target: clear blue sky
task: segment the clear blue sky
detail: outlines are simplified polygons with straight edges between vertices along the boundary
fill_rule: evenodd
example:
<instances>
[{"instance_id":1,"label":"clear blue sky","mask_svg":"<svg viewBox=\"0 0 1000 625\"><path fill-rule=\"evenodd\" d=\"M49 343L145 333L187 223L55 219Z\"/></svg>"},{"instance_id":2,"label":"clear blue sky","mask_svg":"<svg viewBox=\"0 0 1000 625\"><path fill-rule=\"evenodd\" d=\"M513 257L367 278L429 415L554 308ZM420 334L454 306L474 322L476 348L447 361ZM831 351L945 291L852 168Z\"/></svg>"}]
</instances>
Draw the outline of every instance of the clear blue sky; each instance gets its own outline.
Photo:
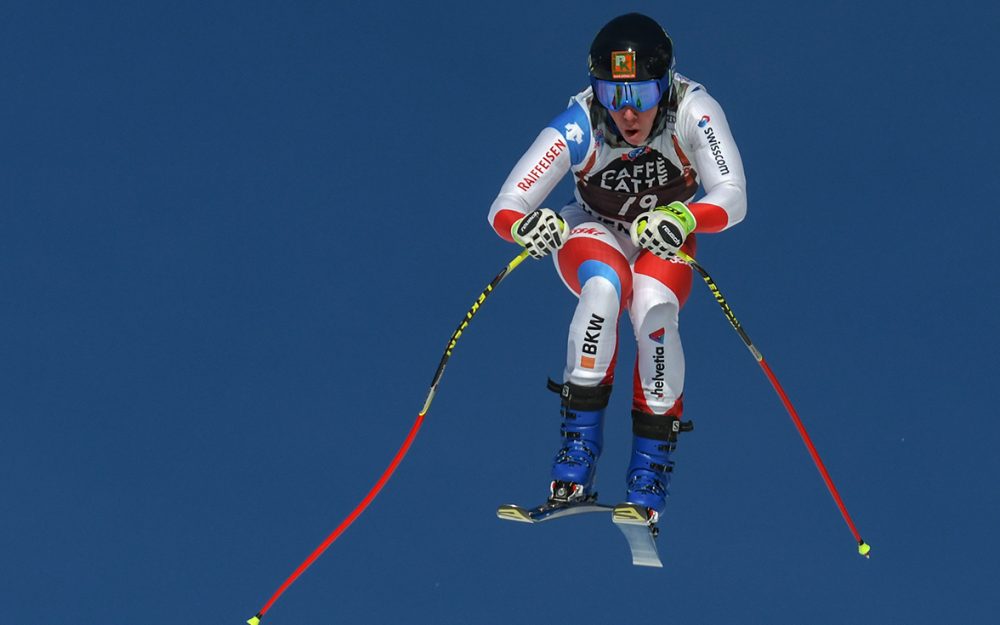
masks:
<instances>
[{"instance_id":1,"label":"clear blue sky","mask_svg":"<svg viewBox=\"0 0 1000 625\"><path fill-rule=\"evenodd\" d=\"M558 436L557 398L544 390L545 377L561 375L566 328L574 303L547 262L526 262L490 299L459 344L423 430L398 474L370 509L272 609L265 623L498 624L519 620L604 624L638 620L676 624L996 623L1000 509L997 402L997 212L995 46L998 11L986 3L847 2L556 4L366 3L363 9L318 2L7 3L0 11L0 578L5 621L20 624L242 623L356 504L383 470L419 411L445 342L479 291L517 251L487 228L485 212L510 168L537 133L586 82L586 51L596 30L613 15L636 9L658 18L674 36L679 71L704 84L724 106L744 158L749 180L750 215L737 229L701 240L700 257L790 393L874 556L863 561L775 394L700 283L681 318L689 371L685 405L698 430L682 438L660 546L667 567L658 571L631 568L622 538L606 519L586 518L530 528L494 518L497 503L540 501ZM617 391L613 394L599 486L608 501L620 497L629 431L629 381L634 350L625 321Z\"/></svg>"}]
</instances>

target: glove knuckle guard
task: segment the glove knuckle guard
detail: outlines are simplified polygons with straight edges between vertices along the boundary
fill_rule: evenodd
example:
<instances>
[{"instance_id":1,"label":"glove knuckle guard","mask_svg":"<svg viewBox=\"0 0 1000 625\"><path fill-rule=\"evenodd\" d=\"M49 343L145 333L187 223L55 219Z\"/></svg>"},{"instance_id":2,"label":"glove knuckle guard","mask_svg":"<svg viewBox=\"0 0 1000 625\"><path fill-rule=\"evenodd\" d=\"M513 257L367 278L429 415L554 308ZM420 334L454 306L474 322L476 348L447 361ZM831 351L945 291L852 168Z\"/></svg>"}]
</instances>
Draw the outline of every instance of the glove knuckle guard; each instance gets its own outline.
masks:
<instances>
[{"instance_id":1,"label":"glove knuckle guard","mask_svg":"<svg viewBox=\"0 0 1000 625\"><path fill-rule=\"evenodd\" d=\"M675 247L680 247L683 242L683 233L677 226L664 218L657 226L657 231L661 239L665 242L671 244Z\"/></svg>"},{"instance_id":2,"label":"glove knuckle guard","mask_svg":"<svg viewBox=\"0 0 1000 625\"><path fill-rule=\"evenodd\" d=\"M563 243L564 222L555 212L547 208L539 208L521 218L514 229L514 238L535 258L541 259L554 250L560 248Z\"/></svg>"},{"instance_id":3,"label":"glove knuckle guard","mask_svg":"<svg viewBox=\"0 0 1000 625\"><path fill-rule=\"evenodd\" d=\"M540 211L534 211L521 219L521 220L516 230L518 235L521 237L528 237L535 228L541 217Z\"/></svg>"},{"instance_id":4,"label":"glove knuckle guard","mask_svg":"<svg viewBox=\"0 0 1000 625\"><path fill-rule=\"evenodd\" d=\"M684 232L683 227L673 216L672 212L660 207L652 211L645 213L637 217L631 229L633 236L633 242L657 256L665 260L671 259L684 242L686 233Z\"/></svg>"}]
</instances>

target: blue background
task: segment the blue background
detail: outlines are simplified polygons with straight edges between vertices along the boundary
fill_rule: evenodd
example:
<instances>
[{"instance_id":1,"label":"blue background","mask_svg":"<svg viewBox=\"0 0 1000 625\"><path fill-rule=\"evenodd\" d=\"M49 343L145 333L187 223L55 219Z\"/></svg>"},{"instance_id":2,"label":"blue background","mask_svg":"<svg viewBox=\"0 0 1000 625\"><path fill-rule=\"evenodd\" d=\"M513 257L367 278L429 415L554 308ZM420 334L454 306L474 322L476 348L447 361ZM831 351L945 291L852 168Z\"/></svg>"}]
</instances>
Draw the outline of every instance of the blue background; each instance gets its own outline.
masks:
<instances>
[{"instance_id":1,"label":"blue background","mask_svg":"<svg viewBox=\"0 0 1000 625\"><path fill-rule=\"evenodd\" d=\"M660 19L674 37L679 71L706 85L726 110L749 174L748 220L724 234L701 238L700 257L794 400L873 555L863 560L775 394L700 282L681 318L688 365L686 413L698 429L682 438L660 545L666 569L631 568L623 539L606 519L593 517L531 527L496 520L497 503L541 501L558 438L558 399L544 390L545 376L560 376L573 300L547 262L527 261L497 290L459 342L425 426L397 475L365 514L273 607L266 623L622 623L995 623L999 552L998 425L995 398L998 198L995 49L998 11L986 3L849 2L560 4L369 3L363 8L321 2L7 3L0 7L0 500L0 597L9 623L242 623L354 507L385 467L413 422L448 337L481 289L518 250L497 238L485 223L487 209L510 168L541 129L586 82L586 52L596 30L615 14L636 9ZM610 502L620 498L629 434L631 331L623 321L618 388L613 397L599 489Z\"/></svg>"}]
</instances>

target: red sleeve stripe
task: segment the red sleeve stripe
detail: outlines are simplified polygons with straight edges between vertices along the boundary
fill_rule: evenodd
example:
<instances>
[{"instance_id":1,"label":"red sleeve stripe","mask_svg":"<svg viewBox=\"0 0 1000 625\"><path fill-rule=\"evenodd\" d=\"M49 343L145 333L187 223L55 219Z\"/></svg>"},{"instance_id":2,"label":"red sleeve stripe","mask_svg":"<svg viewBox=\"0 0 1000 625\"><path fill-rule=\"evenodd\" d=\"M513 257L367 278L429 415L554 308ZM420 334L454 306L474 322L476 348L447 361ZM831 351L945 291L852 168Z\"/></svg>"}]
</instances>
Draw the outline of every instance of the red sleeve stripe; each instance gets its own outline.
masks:
<instances>
[{"instance_id":1,"label":"red sleeve stripe","mask_svg":"<svg viewBox=\"0 0 1000 625\"><path fill-rule=\"evenodd\" d=\"M728 215L724 209L719 206L707 203L696 202L688 205L689 210L693 213L697 221L696 232L707 233L719 232L725 229L729 221Z\"/></svg>"},{"instance_id":2,"label":"red sleeve stripe","mask_svg":"<svg viewBox=\"0 0 1000 625\"><path fill-rule=\"evenodd\" d=\"M510 209L501 209L494 217L492 226L498 235L509 242L514 242L511 233L511 228L516 221L525 215Z\"/></svg>"}]
</instances>

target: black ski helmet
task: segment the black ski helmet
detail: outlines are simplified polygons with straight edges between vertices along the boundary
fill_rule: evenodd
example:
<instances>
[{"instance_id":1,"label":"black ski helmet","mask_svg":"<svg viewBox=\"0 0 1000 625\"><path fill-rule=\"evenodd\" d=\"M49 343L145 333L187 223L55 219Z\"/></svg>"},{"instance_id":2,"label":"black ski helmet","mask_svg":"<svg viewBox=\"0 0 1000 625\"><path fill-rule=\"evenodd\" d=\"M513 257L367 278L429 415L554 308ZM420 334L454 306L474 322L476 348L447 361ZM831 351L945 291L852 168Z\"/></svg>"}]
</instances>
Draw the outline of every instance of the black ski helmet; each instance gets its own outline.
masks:
<instances>
[{"instance_id":1,"label":"black ski helmet","mask_svg":"<svg viewBox=\"0 0 1000 625\"><path fill-rule=\"evenodd\" d=\"M672 71L674 61L672 40L662 27L650 17L637 13L629 13L612 19L596 35L591 46L589 56L589 71L591 76L600 80L619 81L640 81L666 78Z\"/></svg>"}]
</instances>

